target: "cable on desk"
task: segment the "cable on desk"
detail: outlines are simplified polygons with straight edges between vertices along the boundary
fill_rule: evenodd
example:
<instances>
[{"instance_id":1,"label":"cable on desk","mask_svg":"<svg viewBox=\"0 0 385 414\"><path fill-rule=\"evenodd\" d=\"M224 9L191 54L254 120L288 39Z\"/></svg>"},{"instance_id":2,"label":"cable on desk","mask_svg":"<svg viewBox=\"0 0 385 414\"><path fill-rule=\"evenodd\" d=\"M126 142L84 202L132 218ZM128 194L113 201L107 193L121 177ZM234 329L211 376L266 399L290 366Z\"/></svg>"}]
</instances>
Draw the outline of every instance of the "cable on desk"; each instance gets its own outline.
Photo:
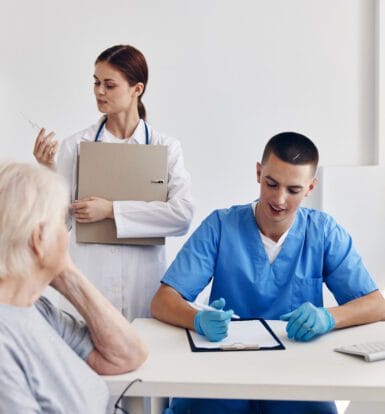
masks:
<instances>
[{"instance_id":1,"label":"cable on desk","mask_svg":"<svg viewBox=\"0 0 385 414\"><path fill-rule=\"evenodd\" d=\"M135 383L138 382L142 382L142 380L143 379L137 378L133 380L128 384L120 395L116 402L114 406L114 414L117 414L121 413L125 414L129 414L130 413L126 410L119 406L120 402L129 388Z\"/></svg>"}]
</instances>

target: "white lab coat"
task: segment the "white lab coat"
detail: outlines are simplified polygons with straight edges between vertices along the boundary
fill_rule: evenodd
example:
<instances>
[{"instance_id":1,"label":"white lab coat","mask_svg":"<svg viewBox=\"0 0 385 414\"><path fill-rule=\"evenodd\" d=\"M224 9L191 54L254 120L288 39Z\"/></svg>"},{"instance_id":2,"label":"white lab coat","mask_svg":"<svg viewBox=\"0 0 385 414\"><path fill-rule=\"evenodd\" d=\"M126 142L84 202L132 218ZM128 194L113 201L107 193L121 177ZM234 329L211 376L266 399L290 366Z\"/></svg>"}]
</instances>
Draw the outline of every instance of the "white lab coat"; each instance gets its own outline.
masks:
<instances>
[{"instance_id":1,"label":"white lab coat","mask_svg":"<svg viewBox=\"0 0 385 414\"><path fill-rule=\"evenodd\" d=\"M129 320L150 315L150 302L166 269L165 246L145 246L90 244L76 243L75 220L70 216L70 251L73 261L90 280L125 316ZM179 141L156 132L147 123L149 135L149 144L168 145L168 193L166 202L155 201L151 202L135 201L112 201L118 237L158 237L179 236L187 233L193 214L190 176L184 166L182 150ZM80 142L94 141L100 122L64 140L59 150L57 166L58 172L65 176L71 188L71 200L76 199L77 155ZM145 130L144 123L141 119L132 137L124 140L116 138L104 127L98 141L122 144L145 144ZM73 311L72 307L62 303L62 308Z\"/></svg>"}]
</instances>

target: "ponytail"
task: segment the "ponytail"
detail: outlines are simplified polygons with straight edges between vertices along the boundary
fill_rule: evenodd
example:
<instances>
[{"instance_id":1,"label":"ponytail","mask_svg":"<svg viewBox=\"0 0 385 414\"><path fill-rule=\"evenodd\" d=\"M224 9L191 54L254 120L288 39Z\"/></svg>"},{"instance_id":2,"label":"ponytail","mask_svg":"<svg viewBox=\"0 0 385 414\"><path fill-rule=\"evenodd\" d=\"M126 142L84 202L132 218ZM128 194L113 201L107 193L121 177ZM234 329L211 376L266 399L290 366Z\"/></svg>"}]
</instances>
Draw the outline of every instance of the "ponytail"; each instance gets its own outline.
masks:
<instances>
[{"instance_id":1,"label":"ponytail","mask_svg":"<svg viewBox=\"0 0 385 414\"><path fill-rule=\"evenodd\" d=\"M146 121L146 110L144 105L142 101L141 102L141 97L138 97L138 105L137 103L138 109L139 117L145 121Z\"/></svg>"}]
</instances>

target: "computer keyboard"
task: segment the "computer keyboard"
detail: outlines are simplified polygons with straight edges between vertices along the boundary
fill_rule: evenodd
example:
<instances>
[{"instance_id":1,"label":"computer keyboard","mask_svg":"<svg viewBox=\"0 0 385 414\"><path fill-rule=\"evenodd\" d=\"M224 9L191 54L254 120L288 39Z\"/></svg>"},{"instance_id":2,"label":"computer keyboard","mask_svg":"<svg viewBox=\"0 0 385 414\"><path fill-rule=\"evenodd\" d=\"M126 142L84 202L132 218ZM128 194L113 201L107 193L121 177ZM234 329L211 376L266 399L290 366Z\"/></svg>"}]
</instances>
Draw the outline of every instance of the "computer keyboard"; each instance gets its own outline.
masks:
<instances>
[{"instance_id":1,"label":"computer keyboard","mask_svg":"<svg viewBox=\"0 0 385 414\"><path fill-rule=\"evenodd\" d=\"M370 342L335 348L335 351L349 354L358 355L364 357L366 361L371 362L380 360L385 359L385 339L384 341Z\"/></svg>"}]
</instances>

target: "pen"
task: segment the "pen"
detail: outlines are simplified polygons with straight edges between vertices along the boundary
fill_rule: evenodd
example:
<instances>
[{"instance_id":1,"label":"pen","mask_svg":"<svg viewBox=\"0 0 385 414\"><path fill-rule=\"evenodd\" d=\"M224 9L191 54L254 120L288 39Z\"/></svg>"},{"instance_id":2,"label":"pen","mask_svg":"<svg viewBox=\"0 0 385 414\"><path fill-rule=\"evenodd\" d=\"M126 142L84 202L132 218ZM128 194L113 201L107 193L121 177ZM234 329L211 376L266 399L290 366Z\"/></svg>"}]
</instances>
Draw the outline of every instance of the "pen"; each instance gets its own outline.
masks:
<instances>
[{"instance_id":1,"label":"pen","mask_svg":"<svg viewBox=\"0 0 385 414\"><path fill-rule=\"evenodd\" d=\"M238 343L234 344L224 344L219 347L220 349L225 350L259 350L260 348L258 344L253 344L255 345L250 344L250 345Z\"/></svg>"},{"instance_id":2,"label":"pen","mask_svg":"<svg viewBox=\"0 0 385 414\"><path fill-rule=\"evenodd\" d=\"M217 311L222 311L223 313L223 310L219 310L213 307L202 303L196 302L188 302L192 307L198 310L202 310ZM236 319L240 319L240 316L234 313L232 316L232 318Z\"/></svg>"}]
</instances>

